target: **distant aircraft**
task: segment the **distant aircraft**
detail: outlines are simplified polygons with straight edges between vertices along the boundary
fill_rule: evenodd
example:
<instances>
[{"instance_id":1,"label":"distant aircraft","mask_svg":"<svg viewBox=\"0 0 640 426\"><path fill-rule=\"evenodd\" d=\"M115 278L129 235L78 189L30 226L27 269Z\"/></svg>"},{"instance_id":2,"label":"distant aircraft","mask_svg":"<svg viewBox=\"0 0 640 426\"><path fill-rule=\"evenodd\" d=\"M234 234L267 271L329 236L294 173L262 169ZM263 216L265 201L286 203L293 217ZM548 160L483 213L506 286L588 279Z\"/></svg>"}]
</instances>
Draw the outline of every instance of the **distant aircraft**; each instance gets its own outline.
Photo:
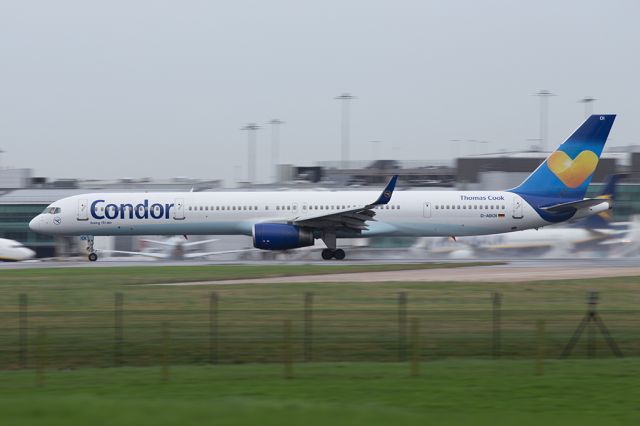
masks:
<instances>
[{"instance_id":1,"label":"distant aircraft","mask_svg":"<svg viewBox=\"0 0 640 426\"><path fill-rule=\"evenodd\" d=\"M0 238L0 261L21 261L28 260L34 258L36 253L32 250L26 247L22 244L18 242L13 240L5 239Z\"/></svg>"},{"instance_id":2,"label":"distant aircraft","mask_svg":"<svg viewBox=\"0 0 640 426\"><path fill-rule=\"evenodd\" d=\"M224 192L152 193L96 193L73 196L52 203L44 212L33 219L29 225L33 231L53 235L86 235L90 261L96 261L98 256L93 246L93 235L245 235L253 237L254 247L265 250L287 250L315 245L315 239L322 239L327 247L322 252L322 259L345 259L345 251L337 246L337 239L379 236L461 236L503 233L535 228L582 218L610 210L611 200L584 197L616 115L592 115L518 187L507 191L405 191L393 194L398 176L393 176L382 192L360 191Z\"/></svg>"},{"instance_id":3,"label":"distant aircraft","mask_svg":"<svg viewBox=\"0 0 640 426\"><path fill-rule=\"evenodd\" d=\"M203 252L191 252L189 250L201 245L216 241L219 239L211 239L189 242L182 236L175 236L163 241L144 239L139 241L153 245L160 246L161 251L134 251L112 250L99 250L104 253L123 254L148 257L158 259L167 259L176 260L206 258L210 256L244 252L252 249Z\"/></svg>"}]
</instances>

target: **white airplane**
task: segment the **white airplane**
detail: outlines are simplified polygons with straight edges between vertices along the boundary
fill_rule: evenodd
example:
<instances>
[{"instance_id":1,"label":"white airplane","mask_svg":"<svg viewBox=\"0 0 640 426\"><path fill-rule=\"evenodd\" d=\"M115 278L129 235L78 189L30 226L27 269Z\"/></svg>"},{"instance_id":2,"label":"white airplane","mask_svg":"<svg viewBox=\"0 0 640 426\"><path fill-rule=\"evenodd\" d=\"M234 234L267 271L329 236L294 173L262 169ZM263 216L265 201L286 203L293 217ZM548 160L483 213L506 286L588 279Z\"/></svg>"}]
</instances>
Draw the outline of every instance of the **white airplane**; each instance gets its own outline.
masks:
<instances>
[{"instance_id":1,"label":"white airplane","mask_svg":"<svg viewBox=\"0 0 640 426\"><path fill-rule=\"evenodd\" d=\"M13 240L5 239L0 238L0 261L22 261L31 259L35 257L35 252L22 244L18 242Z\"/></svg>"},{"instance_id":2,"label":"white airplane","mask_svg":"<svg viewBox=\"0 0 640 426\"><path fill-rule=\"evenodd\" d=\"M379 236L461 236L503 233L536 228L585 217L611 209L610 200L584 197L616 115L592 115L518 187L505 191L408 191L393 193L398 176L393 176L382 193L362 191L222 192L144 193L91 193L64 198L51 204L28 224L33 231L53 235L86 235L90 261L96 261L98 256L93 247L93 235L245 235L253 237L254 248L268 250L286 250L314 245L316 239L322 239L327 247L322 252L322 259L345 259L345 251L337 247L337 239Z\"/></svg>"},{"instance_id":3,"label":"white airplane","mask_svg":"<svg viewBox=\"0 0 640 426\"><path fill-rule=\"evenodd\" d=\"M147 244L158 246L161 248L160 251L129 251L104 249L99 251L103 253L124 254L148 257L156 259L170 259L174 260L193 259L205 258L210 256L235 253L244 252L248 249L204 252L194 252L190 250L196 247L213 242L218 241L218 239L211 239L189 242L182 236L175 236L162 241L147 239L141 239L140 241Z\"/></svg>"}]
</instances>

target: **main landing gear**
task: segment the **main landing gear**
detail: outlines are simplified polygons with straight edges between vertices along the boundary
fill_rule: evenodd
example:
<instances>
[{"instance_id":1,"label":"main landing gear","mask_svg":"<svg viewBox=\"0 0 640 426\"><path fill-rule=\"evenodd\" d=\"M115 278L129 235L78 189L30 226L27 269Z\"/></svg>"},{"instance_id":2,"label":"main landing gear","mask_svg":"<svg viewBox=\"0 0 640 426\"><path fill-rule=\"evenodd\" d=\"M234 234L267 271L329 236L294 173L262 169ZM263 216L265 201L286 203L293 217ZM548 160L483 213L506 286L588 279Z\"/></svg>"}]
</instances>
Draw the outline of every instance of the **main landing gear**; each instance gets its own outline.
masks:
<instances>
[{"instance_id":1,"label":"main landing gear","mask_svg":"<svg viewBox=\"0 0 640 426\"><path fill-rule=\"evenodd\" d=\"M88 256L88 260L92 262L94 262L98 260L98 256L94 248L94 237L92 236L84 236L80 238L82 239L86 239L87 243L87 248L86 248L89 253Z\"/></svg>"},{"instance_id":2,"label":"main landing gear","mask_svg":"<svg viewBox=\"0 0 640 426\"><path fill-rule=\"evenodd\" d=\"M330 260L334 258L337 260L342 260L345 258L346 254L344 250L342 249L337 249L333 250L328 248L322 250L322 258L325 260Z\"/></svg>"},{"instance_id":3,"label":"main landing gear","mask_svg":"<svg viewBox=\"0 0 640 426\"><path fill-rule=\"evenodd\" d=\"M327 247L328 248L322 250L322 258L325 260L330 260L334 258L337 260L343 260L345 257L345 251L341 249L337 249L336 246L337 245L335 229L329 229L322 234L322 239Z\"/></svg>"}]
</instances>

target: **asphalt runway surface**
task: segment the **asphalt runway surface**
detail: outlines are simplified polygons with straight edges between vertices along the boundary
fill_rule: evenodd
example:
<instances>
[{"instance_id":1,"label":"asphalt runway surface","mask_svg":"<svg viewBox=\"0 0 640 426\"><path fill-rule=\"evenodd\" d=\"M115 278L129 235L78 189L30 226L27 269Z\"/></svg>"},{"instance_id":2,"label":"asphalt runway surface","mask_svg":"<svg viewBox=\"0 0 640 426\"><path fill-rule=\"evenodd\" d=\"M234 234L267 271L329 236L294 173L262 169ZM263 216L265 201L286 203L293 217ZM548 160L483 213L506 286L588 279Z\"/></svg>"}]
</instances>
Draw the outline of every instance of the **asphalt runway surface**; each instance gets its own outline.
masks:
<instances>
[{"instance_id":1,"label":"asphalt runway surface","mask_svg":"<svg viewBox=\"0 0 640 426\"><path fill-rule=\"evenodd\" d=\"M523 259L513 260L495 259L505 264L455 268L353 273L233 280L178 283L158 285L219 285L321 282L331 283L348 282L438 282L446 281L459 282L513 282L570 279L633 276L640 276L640 258L590 258L588 259ZM162 261L104 259L94 263L78 260L7 263L0 265L0 269L61 268L93 267L104 268L130 266L187 266L228 264L233 265L298 265L302 264L317 265L332 265L338 262L317 261L262 261L232 262L190 261ZM373 258L364 260L339 262L343 265L422 263L431 261L425 259L400 261L396 259L387 259ZM471 260L433 261L439 263L467 263Z\"/></svg>"},{"instance_id":2,"label":"asphalt runway surface","mask_svg":"<svg viewBox=\"0 0 640 426\"><path fill-rule=\"evenodd\" d=\"M175 283L158 285L178 286L209 285L305 283L319 282L332 283L360 282L364 283L387 282L516 282L543 281L567 279L640 276L640 266L613 266L607 267L582 265L530 266L502 265L472 266L468 267L378 272L365 272L268 278L212 281Z\"/></svg>"}]
</instances>

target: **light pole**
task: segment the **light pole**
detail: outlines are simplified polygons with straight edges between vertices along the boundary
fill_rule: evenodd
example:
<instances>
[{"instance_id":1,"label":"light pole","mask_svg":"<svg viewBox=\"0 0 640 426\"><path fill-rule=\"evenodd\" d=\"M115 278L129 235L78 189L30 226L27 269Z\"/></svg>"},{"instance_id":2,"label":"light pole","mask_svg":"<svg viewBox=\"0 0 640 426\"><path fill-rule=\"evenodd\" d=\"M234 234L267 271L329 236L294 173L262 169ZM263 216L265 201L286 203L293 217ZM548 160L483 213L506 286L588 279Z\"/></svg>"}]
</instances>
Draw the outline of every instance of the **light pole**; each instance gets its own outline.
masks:
<instances>
[{"instance_id":1,"label":"light pole","mask_svg":"<svg viewBox=\"0 0 640 426\"><path fill-rule=\"evenodd\" d=\"M249 123L241 129L247 131L248 137L248 183L252 184L255 183L256 177L256 131L261 128L255 123Z\"/></svg>"},{"instance_id":2,"label":"light pole","mask_svg":"<svg viewBox=\"0 0 640 426\"><path fill-rule=\"evenodd\" d=\"M450 145L452 148L452 152L454 161L461 156L460 145L461 140L457 139L449 139Z\"/></svg>"},{"instance_id":3,"label":"light pole","mask_svg":"<svg viewBox=\"0 0 640 426\"><path fill-rule=\"evenodd\" d=\"M592 115L593 111L593 103L598 99L591 97L587 96L577 101L584 104L585 117L587 118Z\"/></svg>"},{"instance_id":4,"label":"light pole","mask_svg":"<svg viewBox=\"0 0 640 426\"><path fill-rule=\"evenodd\" d=\"M380 159L379 156L379 146L381 142L382 141L376 140L372 140L374 141L370 141L370 142L372 146L372 158L374 162Z\"/></svg>"},{"instance_id":5,"label":"light pole","mask_svg":"<svg viewBox=\"0 0 640 426\"><path fill-rule=\"evenodd\" d=\"M545 152L547 148L548 128L548 98L556 95L550 91L543 89L533 95L540 98L540 132L541 150Z\"/></svg>"},{"instance_id":6,"label":"light pole","mask_svg":"<svg viewBox=\"0 0 640 426\"><path fill-rule=\"evenodd\" d=\"M341 169L348 169L349 157L349 150L350 128L349 126L350 112L349 108L351 99L352 101L356 97L348 93L344 93L334 98L341 101L342 107L341 136Z\"/></svg>"},{"instance_id":7,"label":"light pole","mask_svg":"<svg viewBox=\"0 0 640 426\"><path fill-rule=\"evenodd\" d=\"M280 142L279 137L279 126L285 122L276 118L269 121L272 131L272 165L273 181L276 182L277 180L277 168L279 161L279 146Z\"/></svg>"}]
</instances>

